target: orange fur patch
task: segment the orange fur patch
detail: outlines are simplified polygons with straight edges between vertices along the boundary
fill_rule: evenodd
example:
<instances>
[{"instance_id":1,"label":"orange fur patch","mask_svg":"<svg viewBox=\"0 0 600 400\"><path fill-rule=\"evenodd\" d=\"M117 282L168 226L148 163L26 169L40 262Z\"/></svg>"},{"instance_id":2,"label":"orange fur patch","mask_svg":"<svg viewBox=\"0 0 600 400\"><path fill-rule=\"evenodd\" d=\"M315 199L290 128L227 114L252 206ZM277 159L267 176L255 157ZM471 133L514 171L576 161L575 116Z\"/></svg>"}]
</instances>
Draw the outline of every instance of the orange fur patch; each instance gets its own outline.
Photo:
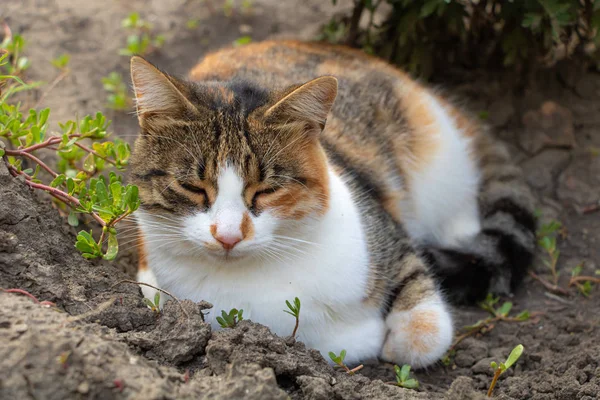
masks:
<instances>
[{"instance_id":1,"label":"orange fur patch","mask_svg":"<svg viewBox=\"0 0 600 400\"><path fill-rule=\"evenodd\" d=\"M253 238L254 236L254 228L253 223L248 212L246 211L243 216L240 228L242 235L243 240L249 240Z\"/></svg>"},{"instance_id":2,"label":"orange fur patch","mask_svg":"<svg viewBox=\"0 0 600 400\"><path fill-rule=\"evenodd\" d=\"M435 311L421 311L417 312L413 311L411 314L411 320L409 325L405 328L409 336L411 343L411 347L417 349L419 352L426 353L431 350L430 345L425 339L435 336L439 333L439 328L435 322L439 317Z\"/></svg>"},{"instance_id":3,"label":"orange fur patch","mask_svg":"<svg viewBox=\"0 0 600 400\"><path fill-rule=\"evenodd\" d=\"M138 233L140 236L136 241L138 254L138 271L147 271L148 267L147 256L145 248L145 242L143 236L141 236L141 231L138 228Z\"/></svg>"}]
</instances>

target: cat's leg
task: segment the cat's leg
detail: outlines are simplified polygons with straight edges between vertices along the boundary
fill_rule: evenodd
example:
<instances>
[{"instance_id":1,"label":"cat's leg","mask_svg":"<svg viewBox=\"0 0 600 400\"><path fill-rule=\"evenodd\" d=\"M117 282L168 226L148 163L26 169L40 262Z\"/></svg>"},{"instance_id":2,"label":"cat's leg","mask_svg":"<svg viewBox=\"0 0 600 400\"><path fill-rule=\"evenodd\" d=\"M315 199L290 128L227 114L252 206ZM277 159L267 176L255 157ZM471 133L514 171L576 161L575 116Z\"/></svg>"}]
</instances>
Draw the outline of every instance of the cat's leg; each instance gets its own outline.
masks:
<instances>
[{"instance_id":1,"label":"cat's leg","mask_svg":"<svg viewBox=\"0 0 600 400\"><path fill-rule=\"evenodd\" d=\"M140 237L137 244L138 250L138 268L136 276L137 281L143 283L156 287L158 287L158 283L155 275L149 267L146 254L144 240ZM154 302L155 296L159 291L149 286L144 285L140 285L141 290L144 297ZM165 296L161 295L159 304L161 308L166 300Z\"/></svg>"},{"instance_id":2,"label":"cat's leg","mask_svg":"<svg viewBox=\"0 0 600 400\"><path fill-rule=\"evenodd\" d=\"M453 337L453 328L451 315L448 306L436 285L434 278L430 273L427 266L421 257L413 253L403 258L400 272L395 279L396 287L390 310L385 320L388 331L381 353L381 358L399 365L408 364L415 368L427 367L442 358L452 343Z\"/></svg>"},{"instance_id":3,"label":"cat's leg","mask_svg":"<svg viewBox=\"0 0 600 400\"><path fill-rule=\"evenodd\" d=\"M318 338L312 346L320 351L326 360L332 363L328 356L329 351L338 354L343 350L347 353L345 360L346 364L351 367L363 361L378 358L381 349L381 345L385 337L386 331L386 327L378 310L374 309L367 313L358 306L355 315L361 317L350 320L339 320L332 322L327 327L325 331L321 331ZM304 340L301 334L299 339Z\"/></svg>"}]
</instances>

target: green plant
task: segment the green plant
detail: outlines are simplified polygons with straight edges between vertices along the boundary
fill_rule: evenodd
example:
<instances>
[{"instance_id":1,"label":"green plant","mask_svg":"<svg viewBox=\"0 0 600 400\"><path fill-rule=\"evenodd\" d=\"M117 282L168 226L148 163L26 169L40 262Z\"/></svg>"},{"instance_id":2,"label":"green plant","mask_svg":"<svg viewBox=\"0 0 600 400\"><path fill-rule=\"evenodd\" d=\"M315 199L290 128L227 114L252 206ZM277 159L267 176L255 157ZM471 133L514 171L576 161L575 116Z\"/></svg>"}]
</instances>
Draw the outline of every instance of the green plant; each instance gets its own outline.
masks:
<instances>
[{"instance_id":1,"label":"green plant","mask_svg":"<svg viewBox=\"0 0 600 400\"><path fill-rule=\"evenodd\" d=\"M560 273L557 269L557 265L560 254L560 252L557 247L557 238L559 234L565 237L566 235L565 230L560 222L553 220L540 226L537 232L538 245L546 252L548 259L543 261L550 271L552 278L552 282L550 282L531 271L528 274L541 283L548 290L565 296L569 295L569 292L558 285L559 281Z\"/></svg>"},{"instance_id":2,"label":"green plant","mask_svg":"<svg viewBox=\"0 0 600 400\"><path fill-rule=\"evenodd\" d=\"M68 54L61 54L61 55L57 57L51 61L52 65L53 65L60 70L63 70L67 68L70 60L70 55Z\"/></svg>"},{"instance_id":3,"label":"green plant","mask_svg":"<svg viewBox=\"0 0 600 400\"><path fill-rule=\"evenodd\" d=\"M458 336L449 351L453 351L457 344L466 338L475 334L488 332L494 328L497 322L523 322L540 313L530 313L529 311L525 310L514 316L509 316L513 306L513 302L505 302L499 307L496 306L500 299L492 294L488 294L485 300L479 303L480 308L488 312L490 316L484 319L479 320L474 324L464 327L466 332Z\"/></svg>"},{"instance_id":4,"label":"green plant","mask_svg":"<svg viewBox=\"0 0 600 400\"><path fill-rule=\"evenodd\" d=\"M345 349L342 349L339 355L337 355L333 352L330 351L328 354L331 360L339 367L343 369L350 375L352 375L364 367L362 364L352 369L349 368L345 363L345 358L347 353Z\"/></svg>"},{"instance_id":5,"label":"green plant","mask_svg":"<svg viewBox=\"0 0 600 400\"><path fill-rule=\"evenodd\" d=\"M417 389L419 386L419 382L415 379L410 377L410 372L411 368L410 365L403 365L400 369L400 367L394 364L394 368L396 376L396 381L394 384L401 387L409 389Z\"/></svg>"},{"instance_id":6,"label":"green plant","mask_svg":"<svg viewBox=\"0 0 600 400\"><path fill-rule=\"evenodd\" d=\"M8 104L8 98L19 90L30 90L30 86L14 75L2 75L0 87L7 88L0 98L0 158L12 176L21 178L23 183L33 189L45 191L53 197L58 208L68 215L68 222L75 227L79 222L78 214L92 217L102 228L99 239L95 241L92 231L79 231L75 247L87 258L103 257L108 260L114 259L118 251L116 225L139 207L138 187L122 184L121 177L110 171L108 177L99 175L108 164L117 169L122 169L127 165L130 152L128 144L119 140L109 141L107 129L110 122L99 112L94 117L87 116L78 121L71 120L59 125L61 133L47 134L50 109L21 111L20 104ZM59 158L56 169L52 168L36 155L42 149L52 149ZM9 53L5 52L0 58L0 67L6 66Z\"/></svg>"},{"instance_id":7,"label":"green plant","mask_svg":"<svg viewBox=\"0 0 600 400\"><path fill-rule=\"evenodd\" d=\"M294 329L292 333L292 337L296 337L296 335L299 325L299 320L301 305L301 303L298 297L295 297L293 303L293 304L286 300L286 304L289 310L285 310L283 311L291 315L295 318L295 325Z\"/></svg>"},{"instance_id":8,"label":"green plant","mask_svg":"<svg viewBox=\"0 0 600 400\"><path fill-rule=\"evenodd\" d=\"M127 40L126 47L119 50L119 54L125 56L140 55L144 55L163 46L165 39L164 35L156 35L152 33L152 25L148 22L142 19L138 13L134 12L122 21L122 27L132 32L128 35Z\"/></svg>"},{"instance_id":9,"label":"green plant","mask_svg":"<svg viewBox=\"0 0 600 400\"><path fill-rule=\"evenodd\" d=\"M147 298L143 298L144 303L154 312L157 314L161 313L160 312L160 292L156 292L155 296L153 301Z\"/></svg>"},{"instance_id":10,"label":"green plant","mask_svg":"<svg viewBox=\"0 0 600 400\"><path fill-rule=\"evenodd\" d=\"M102 78L103 87L108 94L107 97L107 106L112 109L117 110L124 110L130 108L130 99L127 91L127 87L123 81L121 74L112 71L108 76Z\"/></svg>"},{"instance_id":11,"label":"green plant","mask_svg":"<svg viewBox=\"0 0 600 400\"><path fill-rule=\"evenodd\" d=\"M189 18L186 22L186 28L192 30L197 29L199 25L199 20L194 18L190 19Z\"/></svg>"},{"instance_id":12,"label":"green plant","mask_svg":"<svg viewBox=\"0 0 600 400\"><path fill-rule=\"evenodd\" d=\"M493 361L490 363L491 367L494 371L494 375L487 394L488 397L492 397L492 394L499 377L517 361L523 353L524 349L523 345L519 344L513 349L505 362L501 362L500 365Z\"/></svg>"},{"instance_id":13,"label":"green plant","mask_svg":"<svg viewBox=\"0 0 600 400\"><path fill-rule=\"evenodd\" d=\"M581 274L583 270L583 263L581 263L572 270L571 278L569 282L569 287L576 286L578 290L583 296L588 297L590 296L594 286L594 284L600 284L600 278L593 276L582 276ZM594 275L600 275L600 271L596 270Z\"/></svg>"},{"instance_id":14,"label":"green plant","mask_svg":"<svg viewBox=\"0 0 600 400\"><path fill-rule=\"evenodd\" d=\"M595 64L600 60L596 51L590 52L589 47L597 48L600 43L600 4L591 0L539 0L521 1L489 0L478 1L440 0L384 0L390 7L389 13L382 23L376 25L373 16L383 0L355 0L351 15L347 19L345 42L379 54L393 62L404 66L412 73L425 77L431 76L437 69L446 68L450 64L457 64L492 68L498 65L515 67L517 71L525 71L554 63L557 59L580 55ZM363 28L359 27L364 11L369 12L368 22Z\"/></svg>"},{"instance_id":15,"label":"green plant","mask_svg":"<svg viewBox=\"0 0 600 400\"><path fill-rule=\"evenodd\" d=\"M251 43L252 42L252 38L249 36L242 36L234 41L233 44L234 47L240 47Z\"/></svg>"},{"instance_id":16,"label":"green plant","mask_svg":"<svg viewBox=\"0 0 600 400\"><path fill-rule=\"evenodd\" d=\"M13 35L8 28L9 34L5 35L3 40L0 44L0 49L4 49L6 53L10 55L10 63L6 58L1 68L7 75L19 75L30 67L31 63L27 57L22 54L25 44L24 38L18 34ZM5 25L5 31L7 28Z\"/></svg>"},{"instance_id":17,"label":"green plant","mask_svg":"<svg viewBox=\"0 0 600 400\"><path fill-rule=\"evenodd\" d=\"M233 307L227 314L223 309L221 313L221 317L216 317L217 321L222 328L234 328L237 324L239 322L243 320L243 309L239 310Z\"/></svg>"},{"instance_id":18,"label":"green plant","mask_svg":"<svg viewBox=\"0 0 600 400\"><path fill-rule=\"evenodd\" d=\"M242 13L240 14L247 15L252 13L253 0L242 0L239 7L236 6L236 2L233 0L225 0L222 7L224 15L229 18L233 16L237 12Z\"/></svg>"}]
</instances>

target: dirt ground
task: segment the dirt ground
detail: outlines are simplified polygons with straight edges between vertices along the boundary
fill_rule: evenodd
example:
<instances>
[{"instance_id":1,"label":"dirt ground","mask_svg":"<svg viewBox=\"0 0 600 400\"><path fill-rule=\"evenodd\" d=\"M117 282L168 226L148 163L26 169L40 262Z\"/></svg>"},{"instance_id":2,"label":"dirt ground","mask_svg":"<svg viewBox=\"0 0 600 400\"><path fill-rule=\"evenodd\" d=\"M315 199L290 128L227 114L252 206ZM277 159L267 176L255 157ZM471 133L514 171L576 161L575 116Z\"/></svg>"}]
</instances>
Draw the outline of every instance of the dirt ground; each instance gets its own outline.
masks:
<instances>
[{"instance_id":1,"label":"dirt ground","mask_svg":"<svg viewBox=\"0 0 600 400\"><path fill-rule=\"evenodd\" d=\"M525 322L498 322L491 331L462 340L448 361L414 374L422 386L415 392L384 384L394 378L393 365L371 363L353 377L332 370L319 354L290 339L276 337L263 327L246 321L233 330L214 332L202 321L202 305L169 303L159 319L143 305L140 291L133 285L116 283L126 278L135 257L126 245L117 264L84 261L72 247L74 231L46 204L35 197L0 166L0 288L23 288L42 300L55 301L57 308L45 308L20 295L0 293L0 398L64 399L69 398L171 398L334 399L475 399L484 397L492 375L490 360L502 361L516 344L522 343L526 350L516 366L500 378L494 397L501 399L600 399L600 289L594 288L588 299L569 288L572 295L557 297L530 277L512 299L515 314L524 310L540 314ZM49 81L58 74L49 61L62 53L71 54L71 73L49 92L40 89L41 105L51 107L53 123L105 109L101 78L114 70L127 74L128 58L117 54L127 35L119 25L130 12L137 11L167 38L164 48L148 57L165 70L183 75L205 53L248 33L255 41L274 36L311 39L320 26L335 13L347 10L351 1L339 1L335 8L326 0L255 0L249 14L224 15L221 1L202 1L176 0L130 1L27 0L2 2L0 16L28 40L27 54L33 63L28 78ZM583 262L583 275L593 275L600 267L600 212L593 207L600 201L600 74L587 72L574 62L563 62L518 88L508 74L474 71L450 70L443 76L435 77L435 84L452 97L464 101L474 114L485 118L497 135L508 143L538 197L542 221L556 219L565 225L565 236L559 240L561 284L566 289L572 268ZM129 113L108 111L114 133L130 141L135 137L137 120ZM454 312L458 328L488 316L478 307L461 307ZM532 269L542 277L549 278L542 253ZM198 19L198 28L189 29L185 26L188 19Z\"/></svg>"}]
</instances>

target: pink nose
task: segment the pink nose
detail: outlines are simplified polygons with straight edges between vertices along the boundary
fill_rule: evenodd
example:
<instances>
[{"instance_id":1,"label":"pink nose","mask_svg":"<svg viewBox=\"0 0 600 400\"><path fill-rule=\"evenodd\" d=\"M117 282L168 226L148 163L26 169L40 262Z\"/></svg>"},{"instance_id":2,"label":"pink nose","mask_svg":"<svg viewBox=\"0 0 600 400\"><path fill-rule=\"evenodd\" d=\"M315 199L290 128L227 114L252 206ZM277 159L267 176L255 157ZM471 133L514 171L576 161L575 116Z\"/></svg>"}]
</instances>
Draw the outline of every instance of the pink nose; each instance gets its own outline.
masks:
<instances>
[{"instance_id":1,"label":"pink nose","mask_svg":"<svg viewBox=\"0 0 600 400\"><path fill-rule=\"evenodd\" d=\"M214 236L216 240L220 243L225 250L230 250L234 248L234 246L242 240L242 238L238 236L232 235L218 235Z\"/></svg>"}]
</instances>

